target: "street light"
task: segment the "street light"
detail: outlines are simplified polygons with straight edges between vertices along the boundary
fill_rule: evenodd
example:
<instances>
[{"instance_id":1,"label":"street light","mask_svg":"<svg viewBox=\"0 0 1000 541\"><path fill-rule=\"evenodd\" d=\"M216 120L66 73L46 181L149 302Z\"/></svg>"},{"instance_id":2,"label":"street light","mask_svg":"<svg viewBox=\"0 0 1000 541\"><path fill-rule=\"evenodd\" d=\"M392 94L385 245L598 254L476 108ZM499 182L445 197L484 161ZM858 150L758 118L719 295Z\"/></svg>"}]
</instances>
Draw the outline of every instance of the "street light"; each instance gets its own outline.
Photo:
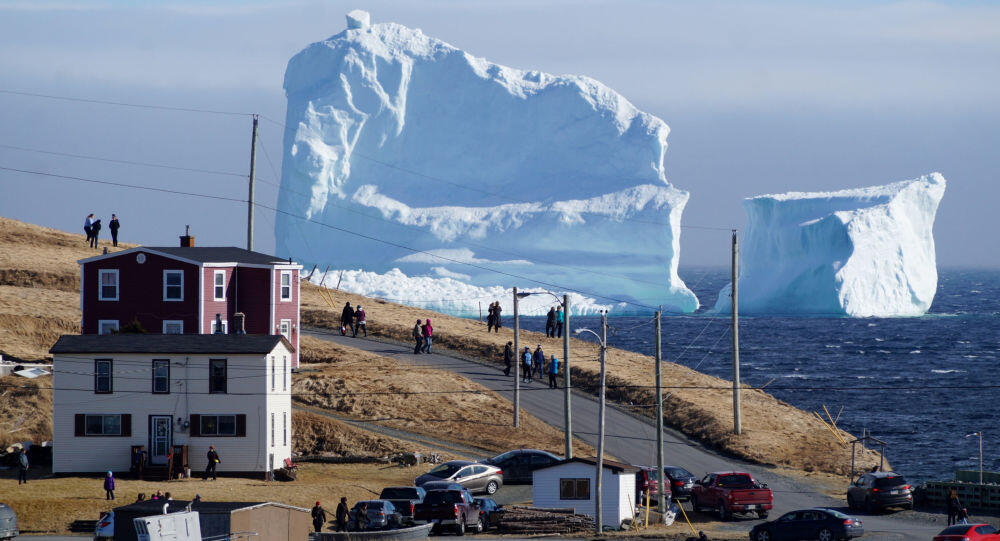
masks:
<instances>
[{"instance_id":1,"label":"street light","mask_svg":"<svg viewBox=\"0 0 1000 541\"><path fill-rule=\"evenodd\" d=\"M599 397L598 434L596 473L595 514L595 533L599 535L603 533L602 504L602 485L605 429L604 431L605 417L606 362L607 338L607 317L606 312L601 312L601 335L587 328L578 329L574 332L578 335L585 332L592 334L598 339L601 347L600 364L601 362Z\"/></svg>"},{"instance_id":2,"label":"street light","mask_svg":"<svg viewBox=\"0 0 1000 541\"><path fill-rule=\"evenodd\" d=\"M982 431L969 433L964 437L968 438L974 436L979 436L979 484L982 485L983 483L983 456Z\"/></svg>"}]
</instances>

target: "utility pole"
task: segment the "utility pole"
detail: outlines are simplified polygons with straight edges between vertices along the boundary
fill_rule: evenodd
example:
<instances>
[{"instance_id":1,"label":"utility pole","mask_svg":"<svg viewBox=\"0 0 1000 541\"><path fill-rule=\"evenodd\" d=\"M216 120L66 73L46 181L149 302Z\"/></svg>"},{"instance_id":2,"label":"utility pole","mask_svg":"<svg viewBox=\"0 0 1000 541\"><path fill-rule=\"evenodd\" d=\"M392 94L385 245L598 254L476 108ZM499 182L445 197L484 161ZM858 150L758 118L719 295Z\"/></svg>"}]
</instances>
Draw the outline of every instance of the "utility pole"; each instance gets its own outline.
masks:
<instances>
[{"instance_id":1,"label":"utility pole","mask_svg":"<svg viewBox=\"0 0 1000 541\"><path fill-rule=\"evenodd\" d=\"M517 287L513 287L513 303L514 353L515 357L514 362L514 398L513 403L514 413L513 424L515 428L519 428L519 398L520 366L521 354L519 348L519 326L518 303L518 296Z\"/></svg>"},{"instance_id":2,"label":"utility pole","mask_svg":"<svg viewBox=\"0 0 1000 541\"><path fill-rule=\"evenodd\" d=\"M570 352L569 348L570 340L570 303L568 294L564 294L563 299L563 312L564 322L563 333L564 377L564 414L565 436L565 459L571 459L573 455L572 442L571 388L570 362Z\"/></svg>"},{"instance_id":3,"label":"utility pole","mask_svg":"<svg viewBox=\"0 0 1000 541\"><path fill-rule=\"evenodd\" d=\"M606 360L607 338L607 313L602 311L601 353L600 358L601 364L600 375L598 435L596 474L595 513L595 533L600 536L603 531L602 503L602 489L603 467L605 432L605 405L606 383Z\"/></svg>"},{"instance_id":4,"label":"utility pole","mask_svg":"<svg viewBox=\"0 0 1000 541\"><path fill-rule=\"evenodd\" d=\"M253 251L254 223L254 196L255 170L256 150L258 135L258 115L254 113L252 128L252 142L250 158L249 186L248 203L247 242L247 250Z\"/></svg>"},{"instance_id":5,"label":"utility pole","mask_svg":"<svg viewBox=\"0 0 1000 541\"><path fill-rule=\"evenodd\" d=\"M657 461L658 483L658 500L657 507L660 514L665 513L666 505L664 498L665 486L663 426L663 410L661 360L661 314L662 306L655 314L655 366L657 437Z\"/></svg>"},{"instance_id":6,"label":"utility pole","mask_svg":"<svg viewBox=\"0 0 1000 541\"><path fill-rule=\"evenodd\" d=\"M740 390L738 312L738 249L737 230L733 229L732 234L732 262L731 266L732 276L731 296L732 322L732 352L733 374L733 396L734 418L734 434L741 435L741 413Z\"/></svg>"}]
</instances>

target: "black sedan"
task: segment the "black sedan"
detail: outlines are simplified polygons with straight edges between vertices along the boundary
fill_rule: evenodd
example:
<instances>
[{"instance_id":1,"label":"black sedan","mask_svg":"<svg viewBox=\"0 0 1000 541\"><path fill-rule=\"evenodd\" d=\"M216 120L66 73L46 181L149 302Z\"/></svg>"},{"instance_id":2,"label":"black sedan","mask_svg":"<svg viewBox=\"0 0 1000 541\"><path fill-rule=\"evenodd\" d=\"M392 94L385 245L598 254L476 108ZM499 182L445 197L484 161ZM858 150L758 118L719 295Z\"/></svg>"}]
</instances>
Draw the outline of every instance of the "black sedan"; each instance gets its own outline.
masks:
<instances>
[{"instance_id":1,"label":"black sedan","mask_svg":"<svg viewBox=\"0 0 1000 541\"><path fill-rule=\"evenodd\" d=\"M537 469L562 461L560 457L546 451L533 449L516 449L481 461L482 463L491 465L501 469L503 473L503 484L522 483L531 484L533 479L533 471Z\"/></svg>"},{"instance_id":2,"label":"black sedan","mask_svg":"<svg viewBox=\"0 0 1000 541\"><path fill-rule=\"evenodd\" d=\"M486 531L493 527L498 526L503 512L503 508L497 502L490 498L477 498L473 501L478 505L483 522L483 531Z\"/></svg>"},{"instance_id":3,"label":"black sedan","mask_svg":"<svg viewBox=\"0 0 1000 541\"><path fill-rule=\"evenodd\" d=\"M666 477L671 486L672 497L676 501L690 500L691 490L697 478L690 472L682 467L674 466L664 466L664 472Z\"/></svg>"},{"instance_id":4,"label":"black sedan","mask_svg":"<svg viewBox=\"0 0 1000 541\"><path fill-rule=\"evenodd\" d=\"M751 541L785 541L812 540L829 541L859 537L864 534L862 521L854 518L832 509L824 508L815 508L789 512L774 520L756 525L750 532Z\"/></svg>"}]
</instances>

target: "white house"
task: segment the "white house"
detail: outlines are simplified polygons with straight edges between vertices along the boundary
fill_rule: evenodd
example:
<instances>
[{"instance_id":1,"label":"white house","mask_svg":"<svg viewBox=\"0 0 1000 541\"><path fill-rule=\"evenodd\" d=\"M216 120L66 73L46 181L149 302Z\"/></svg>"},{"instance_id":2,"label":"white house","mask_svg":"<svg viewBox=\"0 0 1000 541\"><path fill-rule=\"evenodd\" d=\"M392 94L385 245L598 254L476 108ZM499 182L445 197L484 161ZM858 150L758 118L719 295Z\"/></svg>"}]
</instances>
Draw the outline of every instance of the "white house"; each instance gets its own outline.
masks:
<instances>
[{"instance_id":1,"label":"white house","mask_svg":"<svg viewBox=\"0 0 1000 541\"><path fill-rule=\"evenodd\" d=\"M579 514L595 516L596 459L574 457L534 471L532 491L534 506L540 508L572 508ZM603 464L602 487L602 513L604 526L619 527L625 519L633 520L635 505L635 476L638 468L622 463L605 460Z\"/></svg>"},{"instance_id":2,"label":"white house","mask_svg":"<svg viewBox=\"0 0 1000 541\"><path fill-rule=\"evenodd\" d=\"M120 472L130 469L132 446L145 446L150 467L165 466L173 446L187 445L188 464L194 472L206 469L208 446L213 445L220 456L219 473L258 475L282 466L285 458L291 457L291 357L295 348L281 335L192 334L174 335L137 334L63 335L50 350L53 355L53 473Z\"/></svg>"}]
</instances>

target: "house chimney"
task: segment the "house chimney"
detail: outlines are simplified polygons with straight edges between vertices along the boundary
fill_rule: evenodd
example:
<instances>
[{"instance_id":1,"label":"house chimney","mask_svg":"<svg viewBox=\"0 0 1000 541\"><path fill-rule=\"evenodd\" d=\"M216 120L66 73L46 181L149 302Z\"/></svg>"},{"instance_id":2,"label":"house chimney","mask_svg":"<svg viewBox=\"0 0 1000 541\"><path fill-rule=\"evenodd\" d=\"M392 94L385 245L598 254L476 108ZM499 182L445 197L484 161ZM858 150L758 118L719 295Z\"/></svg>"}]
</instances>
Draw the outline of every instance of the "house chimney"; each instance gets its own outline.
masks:
<instances>
[{"instance_id":1,"label":"house chimney","mask_svg":"<svg viewBox=\"0 0 1000 541\"><path fill-rule=\"evenodd\" d=\"M245 327L245 314L242 312L237 312L233 314L233 320L232 333L241 335L246 334Z\"/></svg>"},{"instance_id":2,"label":"house chimney","mask_svg":"<svg viewBox=\"0 0 1000 541\"><path fill-rule=\"evenodd\" d=\"M186 224L185 229L185 235L180 237L180 247L194 247L195 243L195 238L190 235L190 226Z\"/></svg>"},{"instance_id":3,"label":"house chimney","mask_svg":"<svg viewBox=\"0 0 1000 541\"><path fill-rule=\"evenodd\" d=\"M223 334L223 329L221 317L221 314L217 313L216 316L216 322L215 320L216 328L214 334Z\"/></svg>"}]
</instances>

